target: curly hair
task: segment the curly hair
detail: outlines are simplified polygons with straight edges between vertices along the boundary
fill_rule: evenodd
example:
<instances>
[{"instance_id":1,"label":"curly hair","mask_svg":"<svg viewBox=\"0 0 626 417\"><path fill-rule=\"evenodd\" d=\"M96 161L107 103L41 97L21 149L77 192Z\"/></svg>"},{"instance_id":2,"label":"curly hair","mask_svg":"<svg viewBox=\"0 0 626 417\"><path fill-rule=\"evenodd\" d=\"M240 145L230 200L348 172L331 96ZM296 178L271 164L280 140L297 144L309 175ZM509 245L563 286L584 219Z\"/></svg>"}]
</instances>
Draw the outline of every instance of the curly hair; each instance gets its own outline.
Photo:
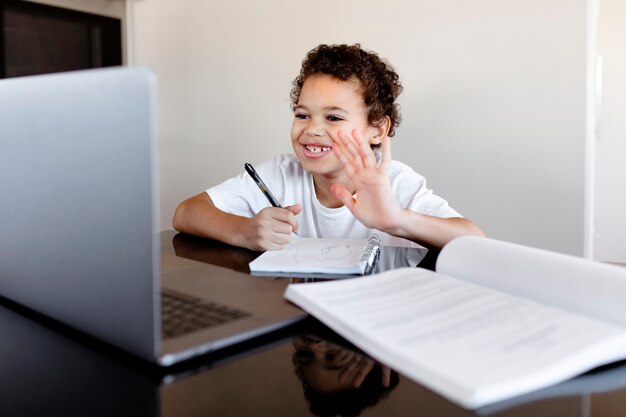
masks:
<instances>
[{"instance_id":1,"label":"curly hair","mask_svg":"<svg viewBox=\"0 0 626 417\"><path fill-rule=\"evenodd\" d=\"M290 95L292 106L296 106L299 99L302 87L308 77L315 74L326 74L343 81L355 79L360 82L364 103L368 110L368 122L374 125L387 115L391 122L388 136L392 137L395 133L395 127L399 126L401 119L399 104L395 102L402 91L402 86L398 75L393 67L375 53L363 50L359 44L349 45L330 45L322 44L309 51L303 62L299 75L294 79Z\"/></svg>"}]
</instances>

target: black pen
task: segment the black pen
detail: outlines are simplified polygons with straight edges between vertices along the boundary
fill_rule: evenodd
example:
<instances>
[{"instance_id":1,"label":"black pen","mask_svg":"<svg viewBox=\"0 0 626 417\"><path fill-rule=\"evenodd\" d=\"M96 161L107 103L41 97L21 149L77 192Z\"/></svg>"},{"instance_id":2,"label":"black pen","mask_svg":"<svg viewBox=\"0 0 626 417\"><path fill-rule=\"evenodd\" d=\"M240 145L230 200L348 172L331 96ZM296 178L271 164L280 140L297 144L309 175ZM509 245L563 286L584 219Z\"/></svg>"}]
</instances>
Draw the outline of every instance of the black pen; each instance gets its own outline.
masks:
<instances>
[{"instance_id":1,"label":"black pen","mask_svg":"<svg viewBox=\"0 0 626 417\"><path fill-rule=\"evenodd\" d=\"M282 208L281 204L279 203L261 179L256 171L251 164L245 162L245 168L248 173L266 197L272 206L275 207Z\"/></svg>"}]
</instances>

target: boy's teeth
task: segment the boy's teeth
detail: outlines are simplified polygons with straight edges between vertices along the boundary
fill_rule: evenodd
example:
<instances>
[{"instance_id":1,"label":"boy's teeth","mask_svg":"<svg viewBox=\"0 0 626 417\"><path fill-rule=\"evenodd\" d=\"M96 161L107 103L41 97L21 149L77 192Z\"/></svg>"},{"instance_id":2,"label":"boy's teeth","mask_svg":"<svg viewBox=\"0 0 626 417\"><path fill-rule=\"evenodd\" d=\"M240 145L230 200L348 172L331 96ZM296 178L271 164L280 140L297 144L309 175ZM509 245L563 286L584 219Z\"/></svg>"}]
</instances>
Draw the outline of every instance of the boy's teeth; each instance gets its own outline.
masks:
<instances>
[{"instance_id":1,"label":"boy's teeth","mask_svg":"<svg viewBox=\"0 0 626 417\"><path fill-rule=\"evenodd\" d=\"M306 148L308 151L316 153L328 151L332 148L330 147L325 147L313 146L307 145Z\"/></svg>"}]
</instances>

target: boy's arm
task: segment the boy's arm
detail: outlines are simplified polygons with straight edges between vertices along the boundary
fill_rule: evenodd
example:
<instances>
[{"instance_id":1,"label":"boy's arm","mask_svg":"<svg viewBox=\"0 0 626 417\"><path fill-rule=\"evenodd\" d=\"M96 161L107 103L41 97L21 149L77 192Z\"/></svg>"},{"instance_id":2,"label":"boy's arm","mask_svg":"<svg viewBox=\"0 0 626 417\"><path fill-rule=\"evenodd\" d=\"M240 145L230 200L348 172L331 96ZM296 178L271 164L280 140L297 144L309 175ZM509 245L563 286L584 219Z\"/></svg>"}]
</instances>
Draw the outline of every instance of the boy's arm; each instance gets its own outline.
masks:
<instances>
[{"instance_id":1,"label":"boy's arm","mask_svg":"<svg viewBox=\"0 0 626 417\"><path fill-rule=\"evenodd\" d=\"M216 207L208 194L203 192L180 203L175 212L172 222L173 227L181 232L222 241L228 244L255 250L266 250L279 249L288 243L291 237L291 233L297 229L297 221L295 217L301 210L301 206L297 205L284 208L267 207L251 218L245 217L227 213Z\"/></svg>"},{"instance_id":2,"label":"boy's arm","mask_svg":"<svg viewBox=\"0 0 626 417\"><path fill-rule=\"evenodd\" d=\"M407 209L402 209L399 221L395 226L390 229L384 231L392 235L401 237L415 242L427 247L437 248L441 248L454 238L466 235L472 235L484 237L483 231L475 224L469 220L461 217L445 218L441 218L417 213Z\"/></svg>"}]
</instances>

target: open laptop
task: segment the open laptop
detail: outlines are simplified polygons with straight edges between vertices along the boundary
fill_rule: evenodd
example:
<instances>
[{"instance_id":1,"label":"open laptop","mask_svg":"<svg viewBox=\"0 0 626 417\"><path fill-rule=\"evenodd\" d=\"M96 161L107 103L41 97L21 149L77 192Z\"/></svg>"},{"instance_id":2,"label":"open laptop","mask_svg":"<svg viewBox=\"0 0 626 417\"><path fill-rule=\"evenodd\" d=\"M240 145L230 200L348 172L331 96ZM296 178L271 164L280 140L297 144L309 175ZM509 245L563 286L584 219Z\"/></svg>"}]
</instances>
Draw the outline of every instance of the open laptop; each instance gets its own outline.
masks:
<instances>
[{"instance_id":1,"label":"open laptop","mask_svg":"<svg viewBox=\"0 0 626 417\"><path fill-rule=\"evenodd\" d=\"M143 358L165 366L281 328L305 317L305 313L282 299L285 283L253 279L248 275L227 269L182 259L161 270L158 224L159 215L157 145L155 130L155 78L149 70L140 68L111 68L0 80L0 218L2 234L0 246L0 295L10 299ZM162 317L175 315L173 324L162 324ZM191 312L187 318L180 315L180 305ZM161 307L165 300L174 304Z\"/></svg>"}]
</instances>

